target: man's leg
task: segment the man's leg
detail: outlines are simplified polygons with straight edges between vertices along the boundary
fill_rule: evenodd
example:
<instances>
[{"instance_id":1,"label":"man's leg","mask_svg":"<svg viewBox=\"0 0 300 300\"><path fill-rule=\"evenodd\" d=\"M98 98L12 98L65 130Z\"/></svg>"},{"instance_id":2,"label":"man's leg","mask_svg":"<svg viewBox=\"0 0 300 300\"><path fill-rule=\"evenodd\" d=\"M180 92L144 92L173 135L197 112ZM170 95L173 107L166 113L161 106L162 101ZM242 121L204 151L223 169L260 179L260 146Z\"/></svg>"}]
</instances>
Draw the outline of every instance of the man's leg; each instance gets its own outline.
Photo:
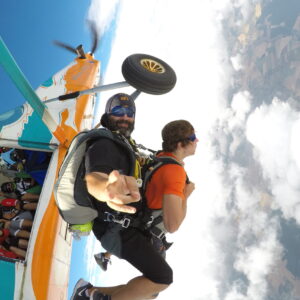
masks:
<instances>
[{"instance_id":1,"label":"man's leg","mask_svg":"<svg viewBox=\"0 0 300 300\"><path fill-rule=\"evenodd\" d=\"M32 211L36 210L37 206L37 203L36 202L32 203L33 202L29 203L25 203L23 206L24 211L25 210L29 210Z\"/></svg>"},{"instance_id":2,"label":"man's leg","mask_svg":"<svg viewBox=\"0 0 300 300\"><path fill-rule=\"evenodd\" d=\"M22 249L27 249L28 247L28 240L24 239L19 239L18 243L18 247Z\"/></svg>"},{"instance_id":3,"label":"man's leg","mask_svg":"<svg viewBox=\"0 0 300 300\"><path fill-rule=\"evenodd\" d=\"M154 260L153 266L161 277L157 276L157 280L165 281L167 283L158 283L153 281L149 279L144 276L137 277L129 281L126 285L122 285L111 287L92 287L89 283L85 282L86 290L87 291L83 291L75 287L71 300L79 300L84 299L88 300L91 295L91 299L97 299L120 300L137 300L154 299L157 294L167 288L172 281L172 270L167 268L164 272L165 267L160 266L162 265L157 264L157 260ZM78 293L86 295L84 297L80 297ZM144 261L147 261L147 254L144 258ZM157 256L162 259L160 255ZM102 295L98 295L99 292ZM107 296L104 295L111 295Z\"/></svg>"},{"instance_id":4,"label":"man's leg","mask_svg":"<svg viewBox=\"0 0 300 300\"><path fill-rule=\"evenodd\" d=\"M172 282L172 270L168 264L154 248L149 239L145 237L142 233L134 229L128 229L122 233L122 249L121 258L126 260L143 274L143 276L137 277L131 280L124 286L114 290L109 291L109 290L102 288L91 288L90 292L97 290L103 293L112 295L112 300L137 300L152 299L154 295L166 289Z\"/></svg>"},{"instance_id":5,"label":"man's leg","mask_svg":"<svg viewBox=\"0 0 300 300\"><path fill-rule=\"evenodd\" d=\"M23 219L21 224L21 228L24 229L31 229L33 224L33 223L32 221L27 219Z\"/></svg>"},{"instance_id":6,"label":"man's leg","mask_svg":"<svg viewBox=\"0 0 300 300\"><path fill-rule=\"evenodd\" d=\"M102 292L103 294L112 295L124 287L125 286L124 284L122 285L107 287L94 287L90 289L89 290L89 294L90 294L94 291L96 290Z\"/></svg>"},{"instance_id":7,"label":"man's leg","mask_svg":"<svg viewBox=\"0 0 300 300\"><path fill-rule=\"evenodd\" d=\"M136 229L130 228L123 231L117 231L113 232L110 238L106 237L106 240L101 239L101 235L97 231L95 227L96 222L95 221L93 230L95 235L101 242L103 247L109 252L126 260L143 274L143 276L137 277L129 281L126 285L108 288L94 287L89 283L82 280L79 280L74 289L71 300L76 300L87 299L91 295L91 299L124 300L142 300L155 298L154 295L167 288L172 283L173 277L172 270L168 264L154 248L149 241L141 232ZM121 243L121 253L114 253L114 248L110 248L109 240L119 238ZM109 241L106 245L105 242Z\"/></svg>"},{"instance_id":8,"label":"man's leg","mask_svg":"<svg viewBox=\"0 0 300 300\"><path fill-rule=\"evenodd\" d=\"M30 232L25 230L18 230L15 236L19 238L23 238L28 239L30 238Z\"/></svg>"},{"instance_id":9,"label":"man's leg","mask_svg":"<svg viewBox=\"0 0 300 300\"><path fill-rule=\"evenodd\" d=\"M101 293L111 295L111 300L137 300L152 299L154 294L157 294L167 288L169 286L166 284L159 284L151 281L143 276L139 276L131 280L124 286L120 286L116 289L116 287L110 289L115 289L114 291L106 288L98 288L94 287L89 290L90 296L95 291L100 291Z\"/></svg>"},{"instance_id":10,"label":"man's leg","mask_svg":"<svg viewBox=\"0 0 300 300\"><path fill-rule=\"evenodd\" d=\"M26 256L26 251L22 249L12 246L8 249L13 252L19 256L23 258L27 257Z\"/></svg>"}]
</instances>

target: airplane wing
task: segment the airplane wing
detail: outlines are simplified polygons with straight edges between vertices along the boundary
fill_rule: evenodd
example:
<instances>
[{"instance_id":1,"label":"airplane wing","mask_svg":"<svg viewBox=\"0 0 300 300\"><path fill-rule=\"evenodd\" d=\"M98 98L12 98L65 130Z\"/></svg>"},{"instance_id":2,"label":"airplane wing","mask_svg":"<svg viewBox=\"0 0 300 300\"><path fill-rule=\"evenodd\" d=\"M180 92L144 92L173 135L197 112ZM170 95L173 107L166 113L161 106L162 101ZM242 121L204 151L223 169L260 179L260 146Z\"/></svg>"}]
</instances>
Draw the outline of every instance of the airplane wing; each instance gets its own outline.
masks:
<instances>
[{"instance_id":1,"label":"airplane wing","mask_svg":"<svg viewBox=\"0 0 300 300\"><path fill-rule=\"evenodd\" d=\"M92 127L96 99L94 94L78 96L78 98L65 101L54 101L49 103L45 101L60 95L93 88L99 81L100 63L87 53L84 59L78 57L66 67L41 84L38 89L34 91L0 37L0 63L11 78L26 100L24 104L0 115L0 146L41 153L46 152L52 156L47 169L35 216L25 260L17 260L4 258L0 260L0 275L2 279L0 283L1 299L10 300L20 299L27 300L66 299L67 295L72 239L65 223L59 215L52 192L59 168L67 149L68 144L76 134L84 129L88 129ZM0 184L5 180L11 180L14 171L0 169Z\"/></svg>"}]
</instances>

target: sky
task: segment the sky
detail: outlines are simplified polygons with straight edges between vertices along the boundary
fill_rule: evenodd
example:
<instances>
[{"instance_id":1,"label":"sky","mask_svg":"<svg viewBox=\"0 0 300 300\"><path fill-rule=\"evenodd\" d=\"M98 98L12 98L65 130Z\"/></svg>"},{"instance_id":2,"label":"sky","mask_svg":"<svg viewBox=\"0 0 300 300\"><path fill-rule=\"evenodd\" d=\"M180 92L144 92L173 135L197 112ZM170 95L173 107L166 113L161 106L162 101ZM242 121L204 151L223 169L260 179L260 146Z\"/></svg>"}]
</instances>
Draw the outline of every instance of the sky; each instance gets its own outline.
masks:
<instances>
[{"instance_id":1,"label":"sky","mask_svg":"<svg viewBox=\"0 0 300 300\"><path fill-rule=\"evenodd\" d=\"M53 43L54 40L60 40L76 47L81 43L87 47L91 47L90 35L85 24L86 15L89 1L76 1L76 6L72 0L56 1L40 1L36 0L22 1L13 0L3 3L0 13L0 33L2 38L30 83L34 89L56 72L61 69L73 60L73 54L56 47ZM9 78L1 70L0 75L0 84L2 92L2 99L10 99L7 104L9 108L13 108L17 105L24 103L23 97L11 82Z\"/></svg>"},{"instance_id":2,"label":"sky","mask_svg":"<svg viewBox=\"0 0 300 300\"><path fill-rule=\"evenodd\" d=\"M180 299L199 300L268 300L277 283L288 278L291 285L288 300L300 299L295 292L300 283L297 272L291 273L288 264L294 264L296 270L300 268L299 259L291 262L286 257L292 251L285 248L284 239L293 237L285 234L283 222L299 230L300 220L299 200L300 196L300 144L299 139L300 113L292 94L288 100L280 94L265 95L259 103L253 91L239 84L238 77L246 71L246 47L233 47L238 39L242 40L249 30L249 24L259 17L256 5L271 1L249 0L185 0L133 0L119 1L95 0L87 1L61 1L58 10L47 1L51 13L37 1L30 1L34 4L33 19L27 14L25 4L12 1L4 5L16 19L27 18L26 26L16 26L1 9L0 16L0 32L34 87L56 70L65 65L66 55L71 61L72 55L52 46L50 41L57 39L76 45L84 40L89 45L89 34L84 22L85 18L95 19L103 35L112 26L115 35L106 38L113 43L103 83L123 81L120 66L126 57L134 53L150 54L164 60L173 67L177 75L177 84L170 93L158 96L142 94L137 100L137 113L134 137L138 142L153 149L161 149L160 130L167 122L177 119L187 119L194 125L199 141L196 155L186 159L186 169L191 180L195 182L196 190L188 201L188 211L186 219L179 231L168 238L175 242L168 252L167 259L174 271L174 283L159 296L160 300ZM79 273L94 284L109 285L124 283L139 274L125 262L114 258L106 273L101 273L93 261L92 254L100 250L100 245L90 236L84 249L86 264L87 270ZM104 101L111 93L101 93L99 110L103 110ZM30 54L33 50L40 60L29 61L24 53ZM41 25L43 50L36 50L41 33L37 23ZM52 71L40 66L45 61L44 52L47 56L46 65L57 69ZM5 30L1 23L4 17L11 28ZM52 28L54 15L61 27ZM24 43L25 50L21 48L13 33ZM229 22L233 29L230 36L225 27ZM121 91L133 92L132 87Z\"/></svg>"}]
</instances>

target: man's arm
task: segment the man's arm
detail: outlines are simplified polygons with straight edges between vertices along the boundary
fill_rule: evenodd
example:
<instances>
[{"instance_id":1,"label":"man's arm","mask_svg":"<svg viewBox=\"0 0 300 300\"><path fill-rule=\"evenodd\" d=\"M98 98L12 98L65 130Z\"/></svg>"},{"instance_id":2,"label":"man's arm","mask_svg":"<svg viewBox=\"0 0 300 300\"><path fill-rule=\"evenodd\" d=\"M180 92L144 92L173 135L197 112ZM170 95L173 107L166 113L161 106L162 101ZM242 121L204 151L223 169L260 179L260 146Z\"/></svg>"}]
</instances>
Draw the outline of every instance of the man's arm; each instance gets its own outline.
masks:
<instances>
[{"instance_id":1,"label":"man's arm","mask_svg":"<svg viewBox=\"0 0 300 300\"><path fill-rule=\"evenodd\" d=\"M164 225L166 229L169 233L172 233L178 230L186 215L187 205L187 200L173 194L168 194L163 196L163 217Z\"/></svg>"},{"instance_id":2,"label":"man's arm","mask_svg":"<svg viewBox=\"0 0 300 300\"><path fill-rule=\"evenodd\" d=\"M26 192L20 197L22 201L37 201L39 200L39 196L38 194L28 193Z\"/></svg>"},{"instance_id":3,"label":"man's arm","mask_svg":"<svg viewBox=\"0 0 300 300\"><path fill-rule=\"evenodd\" d=\"M125 204L139 201L140 199L139 189L138 188L137 183L134 177L122 175L117 171L115 170L108 175L104 173L98 172L94 172L88 173L85 177L87 185L88 192L95 198L100 201L106 202L109 207L117 211L128 213L135 213L136 209L133 207Z\"/></svg>"},{"instance_id":4,"label":"man's arm","mask_svg":"<svg viewBox=\"0 0 300 300\"><path fill-rule=\"evenodd\" d=\"M164 225L168 232L172 233L178 230L180 226L185 218L187 209L187 200L193 191L195 187L194 183L190 182L189 184L186 184L184 191L184 199L177 195L172 194L168 194L163 196L163 215Z\"/></svg>"}]
</instances>

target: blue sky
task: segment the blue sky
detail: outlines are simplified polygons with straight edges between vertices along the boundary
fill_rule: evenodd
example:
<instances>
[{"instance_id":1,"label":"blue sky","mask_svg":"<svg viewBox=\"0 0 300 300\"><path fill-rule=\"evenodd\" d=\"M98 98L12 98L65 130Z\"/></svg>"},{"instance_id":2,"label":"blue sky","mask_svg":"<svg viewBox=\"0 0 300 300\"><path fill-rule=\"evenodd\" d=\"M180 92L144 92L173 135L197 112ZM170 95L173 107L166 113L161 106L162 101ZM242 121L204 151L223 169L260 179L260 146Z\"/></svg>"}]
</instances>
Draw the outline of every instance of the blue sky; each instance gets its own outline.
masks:
<instances>
[{"instance_id":1,"label":"blue sky","mask_svg":"<svg viewBox=\"0 0 300 300\"><path fill-rule=\"evenodd\" d=\"M42 1L34 0L23 1L13 0L11 1L6 1L1 5L0 16L0 35L13 55L18 64L34 89L35 89L52 75L72 61L75 56L71 53L66 51L53 45L53 40L59 40L75 47L82 43L86 51L90 50L92 43L90 33L85 22L90 1L86 0L65 0L61 1L57 0L53 1L47 0ZM1 99L5 99L6 106L1 105L0 113L24 102L22 95L14 87L7 75L0 69ZM95 54L98 59L100 57L105 60L104 69L107 62L110 49L111 35L106 33L101 41L101 46Z\"/></svg>"},{"instance_id":2,"label":"blue sky","mask_svg":"<svg viewBox=\"0 0 300 300\"><path fill-rule=\"evenodd\" d=\"M82 43L86 52L89 51L92 45L91 36L86 21L90 1L84 0L45 0L41 1L35 0L22 1L14 0L5 2L1 5L0 16L0 34L21 69L34 89L51 76L71 62L74 58L73 54L55 46L52 40L58 40L75 47ZM24 102L23 97L11 82L9 77L0 68L1 105L0 113L7 111ZM77 280L81 277L88 278L88 274L83 261L86 242L86 237L79 242L74 240L73 244L72 261L70 275L69 294ZM99 47L94 56L101 61L101 74L106 70L109 59L114 32L116 28L116 22L112 21L110 25L102 35Z\"/></svg>"}]
</instances>

